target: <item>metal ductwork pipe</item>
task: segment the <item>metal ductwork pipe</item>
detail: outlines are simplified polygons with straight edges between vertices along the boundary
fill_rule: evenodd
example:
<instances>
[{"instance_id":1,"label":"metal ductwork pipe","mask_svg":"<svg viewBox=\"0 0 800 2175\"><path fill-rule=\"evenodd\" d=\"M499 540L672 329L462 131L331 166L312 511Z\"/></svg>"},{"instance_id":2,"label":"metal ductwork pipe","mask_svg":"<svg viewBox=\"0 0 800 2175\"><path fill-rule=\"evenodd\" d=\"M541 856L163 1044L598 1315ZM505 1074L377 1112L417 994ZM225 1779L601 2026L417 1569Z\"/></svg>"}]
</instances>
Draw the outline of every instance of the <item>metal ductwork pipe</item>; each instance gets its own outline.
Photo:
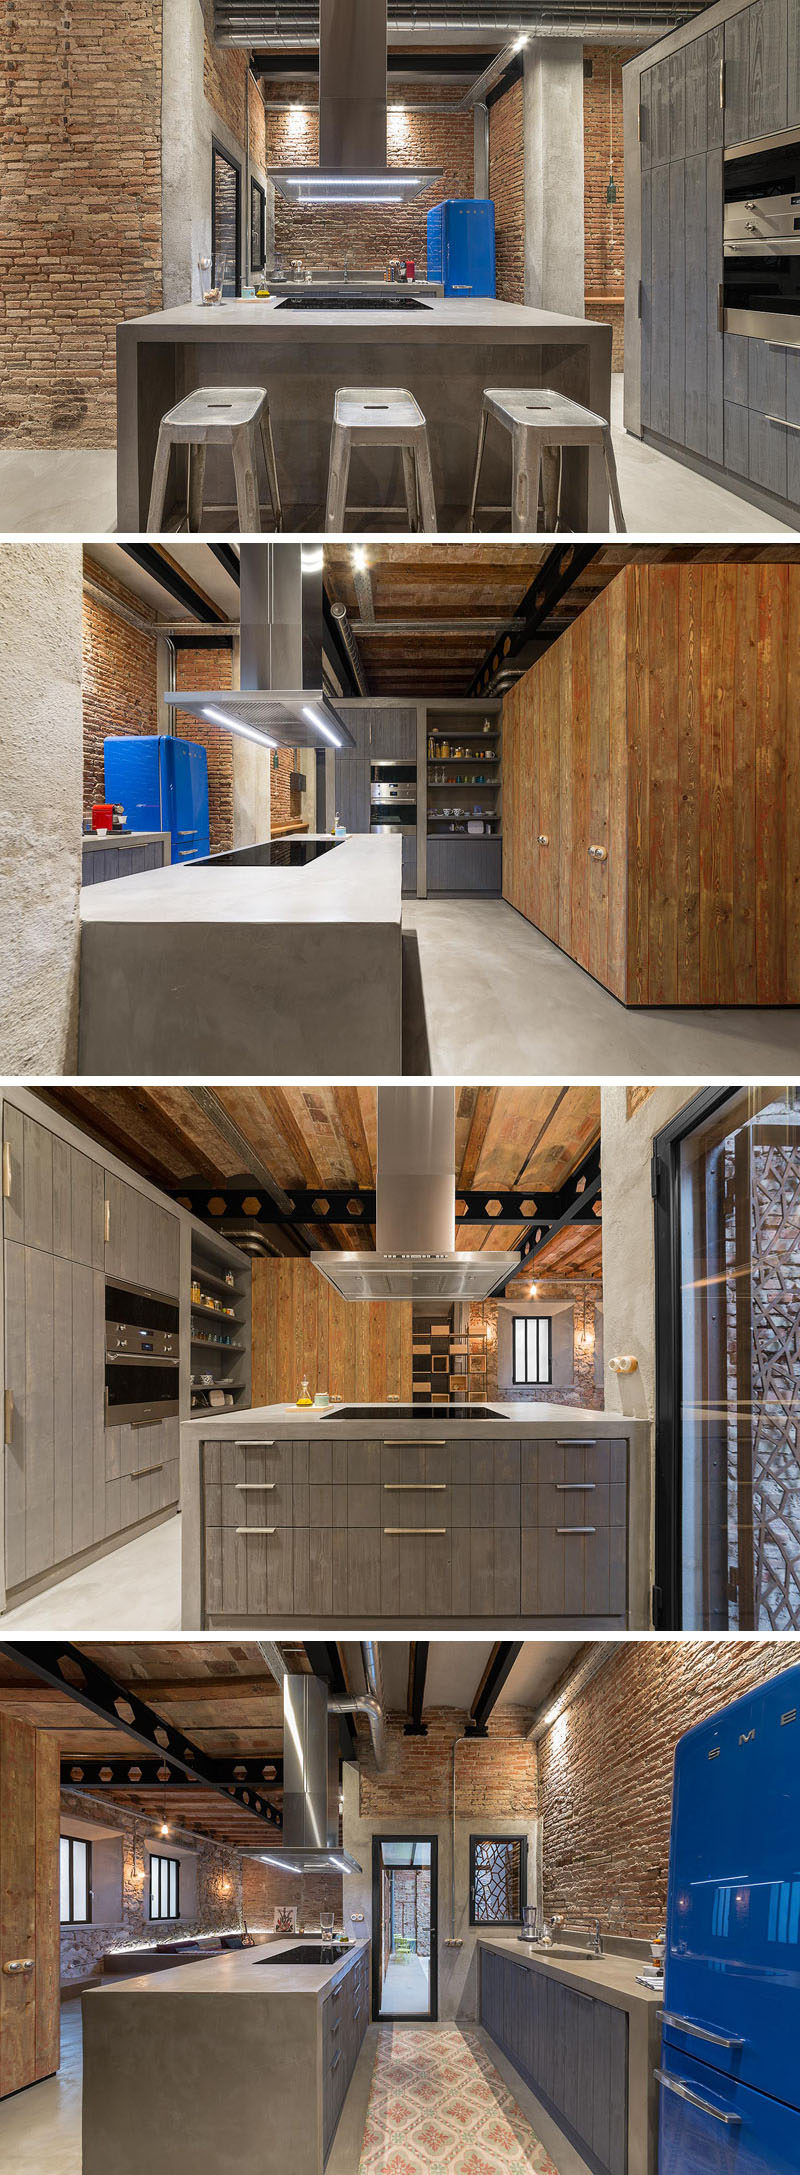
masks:
<instances>
[{"instance_id":1,"label":"metal ductwork pipe","mask_svg":"<svg viewBox=\"0 0 800 2175\"><path fill-rule=\"evenodd\" d=\"M386 1759L385 1719L380 1659L376 1642L364 1639L361 1648L363 1666L368 1689L365 1693L357 1695L329 1695L328 1713L335 1716L357 1714L365 1715L369 1723L376 1767L382 1771Z\"/></svg>"},{"instance_id":2,"label":"metal ductwork pipe","mask_svg":"<svg viewBox=\"0 0 800 2175\"><path fill-rule=\"evenodd\" d=\"M369 689L359 650L352 631L346 606L341 603L334 603L331 607L331 616L334 621L359 693L364 697L368 697Z\"/></svg>"}]
</instances>

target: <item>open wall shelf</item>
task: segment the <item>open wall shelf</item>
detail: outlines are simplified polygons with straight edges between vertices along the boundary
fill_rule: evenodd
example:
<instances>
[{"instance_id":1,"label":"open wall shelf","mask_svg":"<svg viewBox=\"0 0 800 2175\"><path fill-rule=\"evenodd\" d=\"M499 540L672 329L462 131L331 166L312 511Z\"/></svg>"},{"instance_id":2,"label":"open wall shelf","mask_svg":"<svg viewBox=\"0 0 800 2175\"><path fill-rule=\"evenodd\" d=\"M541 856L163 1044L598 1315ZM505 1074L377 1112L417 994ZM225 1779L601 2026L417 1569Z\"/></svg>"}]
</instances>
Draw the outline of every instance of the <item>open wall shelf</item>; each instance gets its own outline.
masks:
<instances>
[{"instance_id":1,"label":"open wall shelf","mask_svg":"<svg viewBox=\"0 0 800 2175\"><path fill-rule=\"evenodd\" d=\"M223 1238L195 1224L192 1232L190 1314L191 1405L192 1413L248 1407L251 1399L251 1272L249 1262Z\"/></svg>"}]
</instances>

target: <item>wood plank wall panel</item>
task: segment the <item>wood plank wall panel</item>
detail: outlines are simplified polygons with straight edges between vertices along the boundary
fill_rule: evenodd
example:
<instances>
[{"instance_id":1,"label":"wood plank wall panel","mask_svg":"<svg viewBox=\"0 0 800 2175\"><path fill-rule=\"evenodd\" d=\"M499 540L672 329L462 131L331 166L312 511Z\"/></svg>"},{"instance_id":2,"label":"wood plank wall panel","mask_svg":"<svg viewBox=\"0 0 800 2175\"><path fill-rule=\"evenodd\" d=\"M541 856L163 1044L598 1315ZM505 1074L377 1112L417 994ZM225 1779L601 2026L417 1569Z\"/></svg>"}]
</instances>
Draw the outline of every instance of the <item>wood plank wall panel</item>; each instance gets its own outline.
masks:
<instances>
[{"instance_id":1,"label":"wood plank wall panel","mask_svg":"<svg viewBox=\"0 0 800 2175\"><path fill-rule=\"evenodd\" d=\"M59 1742L10 1715L0 1715L0 1966L19 1958L34 1958L34 1972L9 1975L0 1969L0 2099L54 2072L58 2065L60 2021L59 2002L60 1937L58 1904Z\"/></svg>"},{"instance_id":2,"label":"wood plank wall panel","mask_svg":"<svg viewBox=\"0 0 800 2175\"><path fill-rule=\"evenodd\" d=\"M503 709L512 726L505 744L505 832L513 842L504 866L504 897L628 1005L768 1005L800 1002L800 669L797 652L800 567L778 561L629 565L512 691ZM605 847L608 861L590 859L589 845ZM550 836L549 849L538 847L539 830Z\"/></svg>"},{"instance_id":3,"label":"wood plank wall panel","mask_svg":"<svg viewBox=\"0 0 800 2175\"><path fill-rule=\"evenodd\" d=\"M307 1374L312 1392L324 1388L344 1401L381 1402L392 1396L409 1402L412 1391L412 1320L410 1304L350 1303L339 1296L306 1258L256 1260L253 1265L253 1403L260 1404L295 1402L303 1375Z\"/></svg>"}]
</instances>

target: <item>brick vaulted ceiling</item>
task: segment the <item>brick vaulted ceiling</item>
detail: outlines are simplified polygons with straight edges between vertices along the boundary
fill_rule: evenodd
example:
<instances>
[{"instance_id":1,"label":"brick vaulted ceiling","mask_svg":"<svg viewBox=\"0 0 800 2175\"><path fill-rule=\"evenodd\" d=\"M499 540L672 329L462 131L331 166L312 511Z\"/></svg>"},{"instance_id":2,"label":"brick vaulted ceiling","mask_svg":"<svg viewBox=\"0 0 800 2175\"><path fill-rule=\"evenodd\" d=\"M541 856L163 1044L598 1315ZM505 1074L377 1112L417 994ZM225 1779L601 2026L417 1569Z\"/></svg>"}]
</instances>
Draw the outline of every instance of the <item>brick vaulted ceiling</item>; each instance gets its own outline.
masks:
<instances>
[{"instance_id":1,"label":"brick vaulted ceiling","mask_svg":"<svg viewBox=\"0 0 800 2175\"><path fill-rule=\"evenodd\" d=\"M192 1179L217 1186L250 1175L213 1119L213 1105L236 1127L281 1188L375 1187L378 1094L374 1086L222 1087L211 1089L212 1107L189 1087L158 1085L133 1088L70 1087L48 1090L45 1099L153 1182L178 1195ZM456 1089L456 1188L559 1191L600 1135L600 1090L592 1085L464 1086ZM599 1224L565 1229L537 1258L537 1274L601 1275L601 1237ZM514 1249L523 1227L514 1224L457 1226L457 1244L465 1248ZM314 1229L314 1244L365 1250L374 1245L374 1227L332 1224Z\"/></svg>"}]
</instances>

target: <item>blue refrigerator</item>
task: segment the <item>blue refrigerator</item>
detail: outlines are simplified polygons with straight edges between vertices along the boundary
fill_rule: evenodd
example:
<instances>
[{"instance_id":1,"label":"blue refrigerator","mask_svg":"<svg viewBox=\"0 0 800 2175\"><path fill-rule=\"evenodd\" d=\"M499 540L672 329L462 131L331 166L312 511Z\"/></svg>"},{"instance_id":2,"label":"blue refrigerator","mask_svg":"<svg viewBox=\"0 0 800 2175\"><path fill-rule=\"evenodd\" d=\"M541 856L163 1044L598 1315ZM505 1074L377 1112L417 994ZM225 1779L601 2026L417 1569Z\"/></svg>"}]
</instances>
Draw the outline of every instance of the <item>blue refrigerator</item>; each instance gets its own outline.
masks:
<instances>
[{"instance_id":1,"label":"blue refrigerator","mask_svg":"<svg viewBox=\"0 0 800 2175\"><path fill-rule=\"evenodd\" d=\"M172 862L185 861L210 853L208 768L206 748L187 740L169 735L122 736L104 740L104 773L107 801L123 805L130 830L165 830L170 832Z\"/></svg>"},{"instance_id":2,"label":"blue refrigerator","mask_svg":"<svg viewBox=\"0 0 800 2175\"><path fill-rule=\"evenodd\" d=\"M800 2165L800 1667L793 1667L741 1698L679 1741L675 1759L669 1877L663 2037L659 2084L659 2175L796 2175Z\"/></svg>"},{"instance_id":3,"label":"blue refrigerator","mask_svg":"<svg viewBox=\"0 0 800 2175\"><path fill-rule=\"evenodd\" d=\"M427 217L427 273L430 280L443 282L445 296L494 297L496 292L495 236L495 207L492 199L452 199L443 202L429 210Z\"/></svg>"}]
</instances>

